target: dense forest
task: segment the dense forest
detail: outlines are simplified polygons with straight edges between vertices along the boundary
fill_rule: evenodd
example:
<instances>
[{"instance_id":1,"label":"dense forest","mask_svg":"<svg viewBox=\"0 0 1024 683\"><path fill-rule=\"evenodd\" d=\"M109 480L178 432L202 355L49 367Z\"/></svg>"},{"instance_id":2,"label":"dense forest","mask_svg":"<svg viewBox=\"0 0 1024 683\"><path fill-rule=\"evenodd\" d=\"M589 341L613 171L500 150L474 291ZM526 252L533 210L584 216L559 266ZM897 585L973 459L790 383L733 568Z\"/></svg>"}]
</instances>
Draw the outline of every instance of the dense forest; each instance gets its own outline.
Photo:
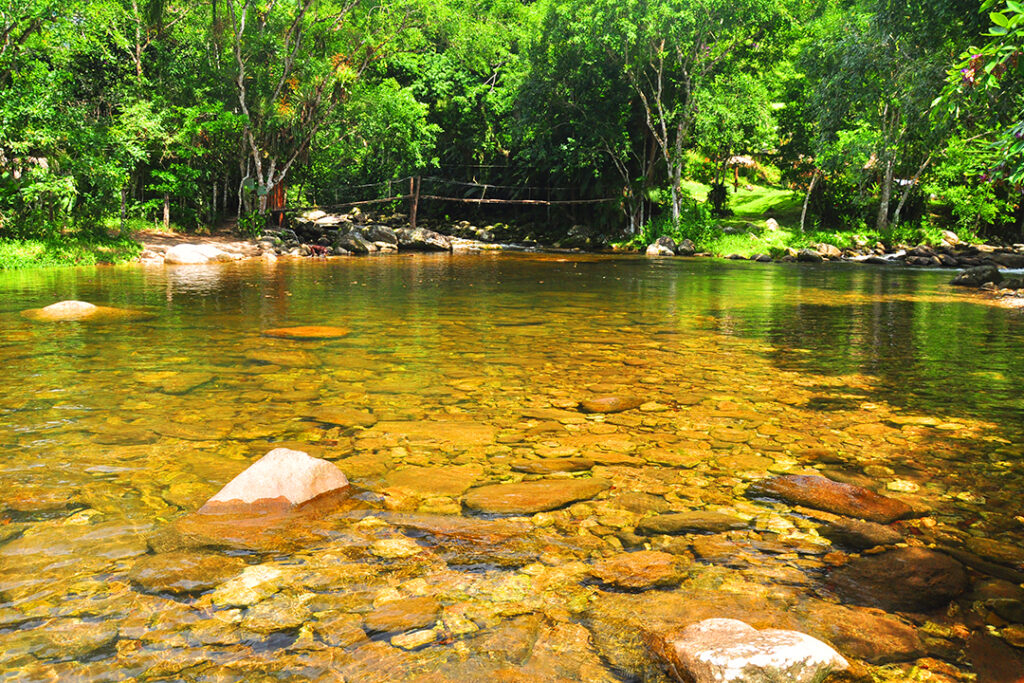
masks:
<instances>
[{"instance_id":1,"label":"dense forest","mask_svg":"<svg viewBox=\"0 0 1024 683\"><path fill-rule=\"evenodd\" d=\"M423 174L514 187L571 188L572 197L618 197L589 218L611 235L682 231L725 212L739 179L798 191L801 228L878 229L927 224L1019 242L1024 226L1024 99L1022 51L1024 4L969 0L823 0L207 0L0 0L0 236L19 237L120 229L146 221L196 228L238 216L241 227L257 227L275 190L286 188L290 205L326 203L341 189ZM711 188L699 203L688 189L695 182Z\"/></svg>"}]
</instances>

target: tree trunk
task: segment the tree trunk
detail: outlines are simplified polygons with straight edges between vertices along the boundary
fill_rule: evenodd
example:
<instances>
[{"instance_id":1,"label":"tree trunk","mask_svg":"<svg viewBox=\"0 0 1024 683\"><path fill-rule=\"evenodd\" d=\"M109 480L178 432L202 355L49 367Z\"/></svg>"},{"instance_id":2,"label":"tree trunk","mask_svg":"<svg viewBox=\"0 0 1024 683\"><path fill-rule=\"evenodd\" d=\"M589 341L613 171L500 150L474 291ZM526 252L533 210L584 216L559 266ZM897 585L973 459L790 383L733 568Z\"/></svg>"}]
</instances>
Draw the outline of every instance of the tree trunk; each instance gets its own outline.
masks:
<instances>
[{"instance_id":1,"label":"tree trunk","mask_svg":"<svg viewBox=\"0 0 1024 683\"><path fill-rule=\"evenodd\" d=\"M169 230L170 222L170 194L165 192L163 200L163 224L164 230Z\"/></svg>"},{"instance_id":2,"label":"tree trunk","mask_svg":"<svg viewBox=\"0 0 1024 683\"><path fill-rule=\"evenodd\" d=\"M210 209L210 218L209 218L211 226L216 222L216 217L218 202L218 185L215 180L212 184L212 201Z\"/></svg>"},{"instance_id":3,"label":"tree trunk","mask_svg":"<svg viewBox=\"0 0 1024 683\"><path fill-rule=\"evenodd\" d=\"M800 222L800 231L805 233L805 222L810 198L814 188L820 176L820 171L815 169L803 203Z\"/></svg>"},{"instance_id":4,"label":"tree trunk","mask_svg":"<svg viewBox=\"0 0 1024 683\"><path fill-rule=\"evenodd\" d=\"M126 230L126 204L128 189L126 186L122 186L120 194L120 225L119 229L121 234L124 235Z\"/></svg>"},{"instance_id":5,"label":"tree trunk","mask_svg":"<svg viewBox=\"0 0 1024 683\"><path fill-rule=\"evenodd\" d=\"M891 196L894 168L894 164L891 157L886 160L883 184L881 190L881 195L876 225L876 229L881 231L889 228L889 205Z\"/></svg>"}]
</instances>

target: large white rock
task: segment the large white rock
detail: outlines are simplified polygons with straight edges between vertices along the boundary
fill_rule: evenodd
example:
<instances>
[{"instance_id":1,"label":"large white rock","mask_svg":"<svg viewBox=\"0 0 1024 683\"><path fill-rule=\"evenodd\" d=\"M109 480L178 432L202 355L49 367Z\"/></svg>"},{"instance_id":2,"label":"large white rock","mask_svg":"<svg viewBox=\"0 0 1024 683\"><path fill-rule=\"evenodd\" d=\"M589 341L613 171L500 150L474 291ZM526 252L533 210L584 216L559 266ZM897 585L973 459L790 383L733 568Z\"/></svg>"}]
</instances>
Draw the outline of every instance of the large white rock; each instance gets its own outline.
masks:
<instances>
[{"instance_id":1,"label":"large white rock","mask_svg":"<svg viewBox=\"0 0 1024 683\"><path fill-rule=\"evenodd\" d=\"M820 679L823 673L848 669L848 662L827 644L808 635L794 631L769 629L760 631L741 621L730 619L708 619L689 626L669 645L676 661L671 663L683 674L690 676L694 683L768 683L779 681L802 683Z\"/></svg>"},{"instance_id":2,"label":"large white rock","mask_svg":"<svg viewBox=\"0 0 1024 683\"><path fill-rule=\"evenodd\" d=\"M177 265L199 265L217 261L233 261L235 257L212 245L202 244L178 244L169 248L165 254L164 260L166 264Z\"/></svg>"},{"instance_id":3,"label":"large white rock","mask_svg":"<svg viewBox=\"0 0 1024 683\"><path fill-rule=\"evenodd\" d=\"M237 476L205 503L199 512L235 511L250 506L277 507L296 506L328 493L348 486L348 479L337 466L323 459L314 458L303 452L278 447L268 453Z\"/></svg>"},{"instance_id":4,"label":"large white rock","mask_svg":"<svg viewBox=\"0 0 1024 683\"><path fill-rule=\"evenodd\" d=\"M45 307L39 310L40 317L53 320L74 320L89 316L93 314L97 311L97 306L88 302L73 300L66 300Z\"/></svg>"}]
</instances>

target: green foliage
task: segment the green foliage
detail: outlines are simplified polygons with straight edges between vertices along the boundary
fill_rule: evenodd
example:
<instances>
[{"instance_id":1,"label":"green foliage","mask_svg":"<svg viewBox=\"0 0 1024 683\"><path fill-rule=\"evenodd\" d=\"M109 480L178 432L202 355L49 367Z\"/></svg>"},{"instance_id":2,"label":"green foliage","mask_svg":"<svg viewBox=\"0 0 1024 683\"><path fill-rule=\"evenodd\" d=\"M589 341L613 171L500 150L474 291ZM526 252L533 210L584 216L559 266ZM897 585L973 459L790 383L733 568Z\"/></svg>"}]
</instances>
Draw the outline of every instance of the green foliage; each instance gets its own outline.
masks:
<instances>
[{"instance_id":1,"label":"green foliage","mask_svg":"<svg viewBox=\"0 0 1024 683\"><path fill-rule=\"evenodd\" d=\"M72 238L18 239L0 237L0 270L14 270L18 269L75 265L82 266L103 263L123 263L137 258L142 249L138 243L126 237L111 238L97 237Z\"/></svg>"},{"instance_id":2,"label":"green foliage","mask_svg":"<svg viewBox=\"0 0 1024 683\"><path fill-rule=\"evenodd\" d=\"M259 237L262 233L268 218L257 211L251 211L241 216L238 221L238 230L241 235L248 237Z\"/></svg>"}]
</instances>

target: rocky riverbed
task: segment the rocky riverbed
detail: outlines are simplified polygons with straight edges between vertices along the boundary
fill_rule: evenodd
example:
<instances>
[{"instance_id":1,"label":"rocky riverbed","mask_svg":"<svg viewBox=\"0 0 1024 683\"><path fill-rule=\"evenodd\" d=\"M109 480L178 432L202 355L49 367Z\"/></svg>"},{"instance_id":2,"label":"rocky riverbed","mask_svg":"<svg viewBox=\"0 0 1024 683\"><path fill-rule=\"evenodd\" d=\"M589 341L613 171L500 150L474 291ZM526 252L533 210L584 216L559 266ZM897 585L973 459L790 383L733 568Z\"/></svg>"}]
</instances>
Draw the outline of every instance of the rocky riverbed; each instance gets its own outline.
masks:
<instances>
[{"instance_id":1,"label":"rocky riverbed","mask_svg":"<svg viewBox=\"0 0 1024 683\"><path fill-rule=\"evenodd\" d=\"M735 619L757 630L789 630L820 640L850 664L835 680L1014 681L1024 663L1024 522L1019 423L987 417L996 411L970 409L970 397L935 403L936 376L915 373L909 393L883 392L878 375L803 354L800 347L741 334L744 309L678 308L687 297L634 307L619 297L623 273L599 262L485 262L462 286L485 282L516 297L493 299L488 315L468 315L477 299L443 289L444 305L419 305L450 263L424 258L378 277L402 285L370 292L378 308L355 306L378 260L357 259L338 281L325 267L308 271L314 288L257 263L198 298L194 282L176 285L172 270L131 269L140 282L117 289L156 294L109 308L148 311L146 320L57 322L12 314L0 350L6 368L0 425L5 485L0 494L0 670L10 680L200 680L669 681L696 636L686 629L710 619ZM334 464L350 484L345 496L326 506L202 516L203 505L257 459L282 446ZM776 286L774 301L853 308L857 321L886 303L824 288ZM592 282L616 282L587 297L577 272L600 268ZM546 304L525 300L523 272ZM428 288L401 294L414 275ZM986 371L964 357L962 372Z\"/></svg>"}]
</instances>

